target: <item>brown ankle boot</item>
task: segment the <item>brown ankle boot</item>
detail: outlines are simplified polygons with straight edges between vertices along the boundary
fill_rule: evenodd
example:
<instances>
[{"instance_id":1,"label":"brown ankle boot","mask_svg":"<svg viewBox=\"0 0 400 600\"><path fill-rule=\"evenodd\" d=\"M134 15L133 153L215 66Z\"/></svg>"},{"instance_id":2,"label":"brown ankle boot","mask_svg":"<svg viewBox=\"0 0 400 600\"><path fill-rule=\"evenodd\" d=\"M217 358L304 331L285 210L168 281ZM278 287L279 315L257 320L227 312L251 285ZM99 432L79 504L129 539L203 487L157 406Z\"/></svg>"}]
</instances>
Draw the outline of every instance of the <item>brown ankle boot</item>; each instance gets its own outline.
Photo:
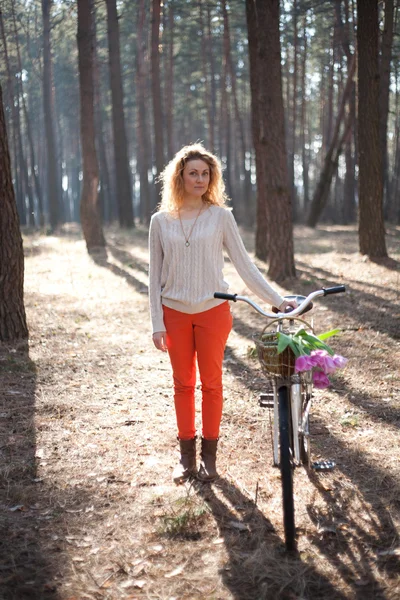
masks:
<instances>
[{"instance_id":1,"label":"brown ankle boot","mask_svg":"<svg viewBox=\"0 0 400 600\"><path fill-rule=\"evenodd\" d=\"M179 440L181 457L179 463L175 468L173 474L173 479L176 484L182 483L197 473L196 460L196 437L189 440Z\"/></svg>"},{"instance_id":2,"label":"brown ankle boot","mask_svg":"<svg viewBox=\"0 0 400 600\"><path fill-rule=\"evenodd\" d=\"M211 481L215 480L218 476L216 468L216 455L217 451L218 439L214 440L209 440L202 438L201 453L201 460L198 474L197 476L199 480L204 482Z\"/></svg>"}]
</instances>

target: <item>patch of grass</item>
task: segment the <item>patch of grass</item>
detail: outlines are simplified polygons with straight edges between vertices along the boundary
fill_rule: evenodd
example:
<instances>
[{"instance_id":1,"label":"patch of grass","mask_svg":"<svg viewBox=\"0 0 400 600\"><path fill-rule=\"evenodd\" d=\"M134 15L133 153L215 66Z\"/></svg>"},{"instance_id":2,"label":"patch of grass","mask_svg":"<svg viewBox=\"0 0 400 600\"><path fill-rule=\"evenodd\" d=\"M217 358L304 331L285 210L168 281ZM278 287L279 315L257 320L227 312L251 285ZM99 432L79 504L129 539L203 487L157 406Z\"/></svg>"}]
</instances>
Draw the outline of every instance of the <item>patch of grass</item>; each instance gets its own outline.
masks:
<instances>
[{"instance_id":1,"label":"patch of grass","mask_svg":"<svg viewBox=\"0 0 400 600\"><path fill-rule=\"evenodd\" d=\"M258 359L257 349L253 344L252 346L248 346L247 351L247 357L254 360Z\"/></svg>"},{"instance_id":2,"label":"patch of grass","mask_svg":"<svg viewBox=\"0 0 400 600\"><path fill-rule=\"evenodd\" d=\"M355 427L359 426L359 417L357 414L349 413L351 412L346 412L343 416L340 421L340 424L344 426Z\"/></svg>"},{"instance_id":3,"label":"patch of grass","mask_svg":"<svg viewBox=\"0 0 400 600\"><path fill-rule=\"evenodd\" d=\"M191 496L190 492L183 498L179 498L168 506L168 512L161 516L161 523L158 529L158 533L169 538L176 538L190 540L200 539L201 535L201 528L204 523L209 510L206 504L197 497Z\"/></svg>"}]
</instances>

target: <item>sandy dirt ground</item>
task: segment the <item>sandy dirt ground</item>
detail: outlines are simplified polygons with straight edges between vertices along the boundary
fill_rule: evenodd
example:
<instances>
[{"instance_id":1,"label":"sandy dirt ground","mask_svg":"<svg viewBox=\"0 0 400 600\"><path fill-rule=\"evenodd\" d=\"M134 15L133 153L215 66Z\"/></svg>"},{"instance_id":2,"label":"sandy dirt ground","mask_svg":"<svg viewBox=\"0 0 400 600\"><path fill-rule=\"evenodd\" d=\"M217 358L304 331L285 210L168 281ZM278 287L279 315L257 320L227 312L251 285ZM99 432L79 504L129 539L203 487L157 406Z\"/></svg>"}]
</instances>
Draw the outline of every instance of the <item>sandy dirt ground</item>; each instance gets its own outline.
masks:
<instances>
[{"instance_id":1,"label":"sandy dirt ground","mask_svg":"<svg viewBox=\"0 0 400 600\"><path fill-rule=\"evenodd\" d=\"M178 456L168 357L153 348L148 313L148 258L146 229L122 233L109 228L107 259L94 261L88 254L78 229L70 227L55 237L33 233L24 235L26 262L26 307L30 332L29 344L0 345L0 599L5 600L161 599L165 600L400 599L400 469L398 460L400 415L400 228L388 228L387 243L392 259L379 264L358 255L356 228L323 226L313 230L299 226L295 230L297 280L276 287L283 293L308 293L323 286L346 283L348 293L318 300L313 311L316 332L338 327L343 330L330 344L350 360L345 369L334 376L329 390L316 390L311 415L312 459L335 459L337 468L327 474L296 467L294 478L298 552L291 557L284 552L280 474L272 464L271 429L273 414L257 405L259 393L268 388L252 349L251 335L266 323L246 305L233 305L234 323L224 359L225 403L219 450L219 480L213 485L192 482L176 487L170 477ZM249 294L228 260L225 273L233 292ZM244 232L247 247L252 253L252 235ZM196 392L200 412L201 389Z\"/></svg>"}]
</instances>

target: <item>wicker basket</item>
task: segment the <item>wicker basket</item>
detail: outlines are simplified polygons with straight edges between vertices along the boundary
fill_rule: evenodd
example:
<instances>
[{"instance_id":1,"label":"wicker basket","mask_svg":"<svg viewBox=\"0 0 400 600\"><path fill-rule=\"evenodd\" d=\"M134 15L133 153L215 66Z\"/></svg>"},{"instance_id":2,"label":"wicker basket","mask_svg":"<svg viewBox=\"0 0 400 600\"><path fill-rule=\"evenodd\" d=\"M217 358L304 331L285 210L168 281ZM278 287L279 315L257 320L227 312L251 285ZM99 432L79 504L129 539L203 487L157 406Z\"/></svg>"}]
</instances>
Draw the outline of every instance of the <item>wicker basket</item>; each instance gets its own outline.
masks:
<instances>
[{"instance_id":1,"label":"wicker basket","mask_svg":"<svg viewBox=\"0 0 400 600\"><path fill-rule=\"evenodd\" d=\"M260 334L253 335L253 337L257 350L258 357L263 371L269 376L284 378L287 378L294 374L295 368L295 356L291 349L288 347L279 355L277 351L278 341L276 332L267 332L265 331Z\"/></svg>"}]
</instances>

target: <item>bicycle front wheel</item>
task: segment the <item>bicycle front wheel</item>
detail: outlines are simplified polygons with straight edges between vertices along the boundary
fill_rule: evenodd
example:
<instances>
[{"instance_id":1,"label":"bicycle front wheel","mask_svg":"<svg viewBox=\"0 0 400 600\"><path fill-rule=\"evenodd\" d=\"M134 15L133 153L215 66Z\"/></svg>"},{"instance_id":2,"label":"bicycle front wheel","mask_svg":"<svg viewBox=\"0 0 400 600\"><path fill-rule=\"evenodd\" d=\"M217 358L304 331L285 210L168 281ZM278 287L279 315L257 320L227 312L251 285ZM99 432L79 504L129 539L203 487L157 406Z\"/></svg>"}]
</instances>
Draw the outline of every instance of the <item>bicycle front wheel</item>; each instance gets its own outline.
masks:
<instances>
[{"instance_id":1,"label":"bicycle front wheel","mask_svg":"<svg viewBox=\"0 0 400 600\"><path fill-rule=\"evenodd\" d=\"M279 401L279 426L280 448L280 464L283 500L283 514L285 541L286 549L292 552L295 548L295 529L292 467L290 437L290 413L289 409L290 403L289 390L289 386L283 386L278 389Z\"/></svg>"}]
</instances>

